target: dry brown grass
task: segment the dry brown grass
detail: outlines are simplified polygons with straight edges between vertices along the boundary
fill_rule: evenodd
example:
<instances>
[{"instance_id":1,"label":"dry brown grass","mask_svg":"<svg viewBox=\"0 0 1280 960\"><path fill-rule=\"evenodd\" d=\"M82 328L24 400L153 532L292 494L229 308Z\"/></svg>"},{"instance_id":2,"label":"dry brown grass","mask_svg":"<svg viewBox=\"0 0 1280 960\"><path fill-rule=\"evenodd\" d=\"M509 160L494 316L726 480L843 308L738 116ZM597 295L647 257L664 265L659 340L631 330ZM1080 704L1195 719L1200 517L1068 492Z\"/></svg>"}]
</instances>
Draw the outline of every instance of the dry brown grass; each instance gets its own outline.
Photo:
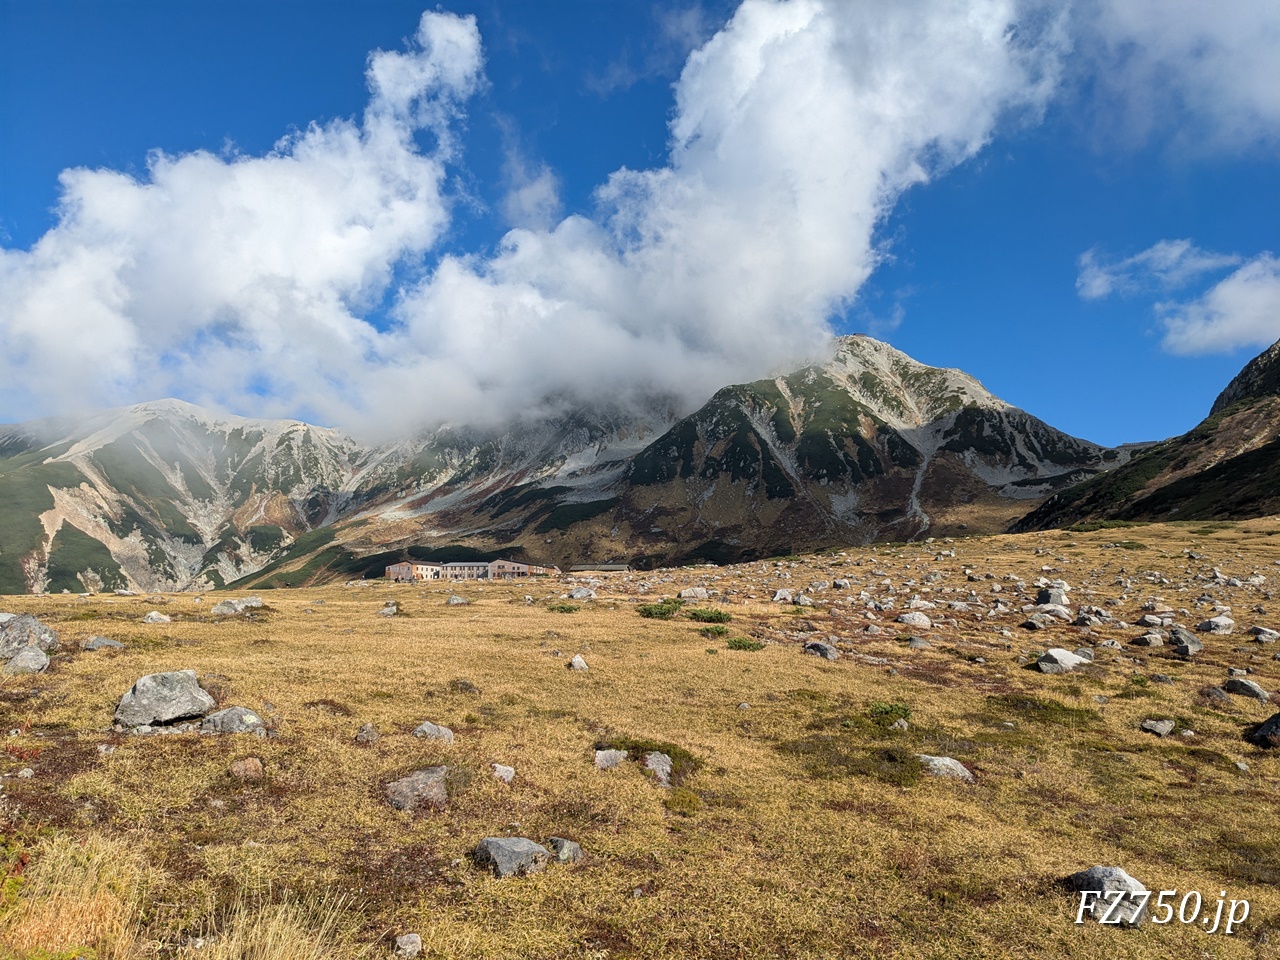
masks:
<instances>
[{"instance_id":1,"label":"dry brown grass","mask_svg":"<svg viewBox=\"0 0 1280 960\"><path fill-rule=\"evenodd\" d=\"M1189 570L1280 576L1280 520L1222 527L1187 524L891 546L788 560L789 581L764 580L761 564L605 577L598 599L569 614L549 611L566 586L554 581L461 586L471 606L445 606L448 588L380 584L270 592L261 619L216 621L190 596L169 596L170 625L137 622L155 603L114 597L9 597L0 607L46 616L73 649L45 676L0 684L0 726L33 725L8 745L43 751L35 760L0 755L0 773L31 765L35 778L5 781L6 810L28 838L38 822L59 838L132 839L166 875L163 892L138 886L137 942L176 945L213 925L225 939L190 957L389 956L392 933L419 931L431 957L633 957L1030 956L1131 957L1270 956L1277 940L1280 758L1244 742L1242 732L1277 709L1236 697L1223 708L1203 705L1197 691L1222 681L1227 666L1251 666L1263 687L1280 690L1280 664L1243 636L1209 639L1203 657L1185 664L1162 650L1101 651L1093 668L1056 678L1022 669L1037 650L1112 637L1126 642L1140 631L1019 630L1017 614L986 621L968 613L929 634L933 649L908 652L895 633L865 636L866 611L827 591L812 610L769 604L773 588L850 576L857 590L886 576L926 587L1017 598L1010 574L1031 582L1046 565L1076 586L1074 602L1120 601L1115 613L1132 621L1152 595L1187 609L1205 588L1232 604L1241 627L1280 620L1259 588L1183 587ZM1072 924L1075 903L1053 881L1095 863L1121 865L1152 886L1250 899L1254 915L1231 939L1178 924L1126 932ZM108 730L116 699L143 673L194 668L224 702L258 709L274 726L274 738L127 737ZM602 773L590 763L595 742L613 735L674 743L704 762L686 785L699 802L675 804L633 764ZM588 859L522 880L496 880L471 867L467 855L483 835L576 838ZM732 634L767 640L760 652L730 650L689 620L643 620L634 606L698 583L725 592ZM859 771L866 752L892 747L957 757L979 774L974 787L929 778L903 788ZM386 781L435 763L453 768L448 809L419 817L393 811L380 796ZM850 655L835 664L799 654L804 620ZM873 724L867 712L879 702L909 705L912 727L903 735ZM1160 740L1136 729L1147 716L1175 717L1198 736ZM289 930L301 953L246 953L272 926ZM226 773L235 758L260 756L267 778L241 785ZM77 640L99 632L128 644L121 654L77 652ZM424 718L455 729L451 747L410 736ZM347 895L344 926L303 908ZM351 739L362 723L374 722L384 737L368 748ZM489 775L493 761L517 768L511 786ZM33 899L28 885L5 920L12 926ZM375 616L388 597L400 600L404 616ZM590 662L586 674L564 669L575 652ZM247 887L254 911L230 909ZM1173 685L1132 680L1167 673ZM966 581L966 568L997 579Z\"/></svg>"}]
</instances>

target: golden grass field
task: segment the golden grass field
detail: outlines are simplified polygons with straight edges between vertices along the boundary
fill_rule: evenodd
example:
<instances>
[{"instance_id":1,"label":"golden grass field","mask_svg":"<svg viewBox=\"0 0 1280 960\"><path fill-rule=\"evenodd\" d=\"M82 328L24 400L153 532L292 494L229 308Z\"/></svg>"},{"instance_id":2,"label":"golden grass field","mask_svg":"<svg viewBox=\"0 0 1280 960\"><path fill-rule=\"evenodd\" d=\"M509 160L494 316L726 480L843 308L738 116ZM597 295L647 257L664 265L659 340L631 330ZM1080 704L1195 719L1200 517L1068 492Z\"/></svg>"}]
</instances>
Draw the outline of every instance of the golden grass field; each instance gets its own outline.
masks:
<instances>
[{"instance_id":1,"label":"golden grass field","mask_svg":"<svg viewBox=\"0 0 1280 960\"><path fill-rule=\"evenodd\" d=\"M1280 661L1243 631L1254 624L1280 628L1280 602L1268 593L1280 576L1280 519L1235 524L1178 524L879 546L751 564L600 576L596 599L558 613L569 577L502 584L396 585L380 581L266 593L255 617L214 618L208 610L224 595L0 597L0 611L34 613L61 632L62 649L45 675L0 679L3 851L0 956L20 958L389 958L396 935L416 931L433 958L1280 957L1280 758L1243 737L1280 707L1237 696L1215 705L1200 693L1242 666L1266 689L1280 689ZM1057 881L1094 864L1121 866L1150 887L1249 900L1252 914L1231 936L1176 922L1129 930L1074 923L1078 899ZM1142 629L1019 628L1038 576L1068 580L1073 603L1104 604L1132 624L1146 599L1164 598L1189 628L1212 613L1194 601L1205 592L1232 606L1238 632L1210 638L1194 661L1127 645ZM260 711L273 736L130 735L111 730L117 700L143 674L190 668L219 702ZM587 858L525 878L496 880L468 860L477 841L491 835L575 838ZM913 592L941 603L977 593L981 604L926 633L932 649L908 651L894 613L878 614L886 633L869 637L861 589L902 604ZM702 764L678 789L662 789L633 762L605 772L592 764L596 744L619 736L678 746ZM390 808L382 785L412 770L441 763L451 768L448 808L414 816ZM636 607L700 584L721 595L685 606L727 610L729 634L710 638L689 618L642 619ZM1024 667L1047 646L1077 647L1112 637L1126 645L1071 675L1045 676ZM918 776L902 755L950 754L976 772L977 784ZM773 589L843 577L853 588L816 592L812 609L771 603ZM836 663L800 654L803 639L832 639L845 655ZM242 784L227 772L235 759L259 756L266 779ZM1225 587L1203 579L1215 565L1227 576L1266 575L1267 586ZM452 746L410 735L426 719L454 729ZM80 642L97 633L124 642L123 652L81 652ZM1163 740L1137 729L1144 718L1176 719L1179 730ZM983 620L995 583L1014 612ZM383 736L367 747L352 738L369 721ZM764 641L760 651L727 649L733 636ZM516 768L510 786L490 775L493 761ZM174 617L168 625L139 622L152 608ZM400 616L377 616L387 598L402 603ZM907 732L886 727L906 707ZM579 652L591 669L565 669ZM454 590L472 603L445 605Z\"/></svg>"}]
</instances>

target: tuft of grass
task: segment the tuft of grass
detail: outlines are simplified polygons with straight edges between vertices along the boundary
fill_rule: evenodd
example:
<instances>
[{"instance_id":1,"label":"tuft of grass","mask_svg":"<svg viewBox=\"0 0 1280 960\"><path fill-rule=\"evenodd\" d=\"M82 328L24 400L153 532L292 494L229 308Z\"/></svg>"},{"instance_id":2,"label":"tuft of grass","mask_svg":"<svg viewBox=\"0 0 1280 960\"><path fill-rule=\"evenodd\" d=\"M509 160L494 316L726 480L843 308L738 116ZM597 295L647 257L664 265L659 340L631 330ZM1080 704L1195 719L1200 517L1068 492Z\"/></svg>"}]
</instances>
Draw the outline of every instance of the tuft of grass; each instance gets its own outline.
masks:
<instances>
[{"instance_id":1,"label":"tuft of grass","mask_svg":"<svg viewBox=\"0 0 1280 960\"><path fill-rule=\"evenodd\" d=\"M732 637L727 641L726 645L728 649L732 650L753 652L763 650L766 645L764 642L746 637Z\"/></svg>"},{"instance_id":2,"label":"tuft of grass","mask_svg":"<svg viewBox=\"0 0 1280 960\"><path fill-rule=\"evenodd\" d=\"M805 737L778 744L779 751L800 760L809 776L821 779L836 779L848 777L868 777L897 786L906 787L916 784L923 776L923 765L915 754L900 746L878 747L864 747L857 744L847 735L827 733L815 733Z\"/></svg>"},{"instance_id":3,"label":"tuft of grass","mask_svg":"<svg viewBox=\"0 0 1280 960\"><path fill-rule=\"evenodd\" d=\"M729 622L732 618L731 614L723 610L711 608L694 608L687 611L687 616L692 620L703 623L720 624Z\"/></svg>"},{"instance_id":4,"label":"tuft of grass","mask_svg":"<svg viewBox=\"0 0 1280 960\"><path fill-rule=\"evenodd\" d=\"M571 614L579 611L581 607L575 604L564 602L559 602L548 606L548 611L551 612L565 614Z\"/></svg>"},{"instance_id":5,"label":"tuft of grass","mask_svg":"<svg viewBox=\"0 0 1280 960\"><path fill-rule=\"evenodd\" d=\"M214 919L207 921L200 935L203 945L186 947L177 953L178 960L332 960L339 957L349 960L372 957L374 953L367 947L356 947L346 931L345 915L350 905L344 897L329 895L300 902L291 898L277 903L253 904L243 894Z\"/></svg>"}]
</instances>

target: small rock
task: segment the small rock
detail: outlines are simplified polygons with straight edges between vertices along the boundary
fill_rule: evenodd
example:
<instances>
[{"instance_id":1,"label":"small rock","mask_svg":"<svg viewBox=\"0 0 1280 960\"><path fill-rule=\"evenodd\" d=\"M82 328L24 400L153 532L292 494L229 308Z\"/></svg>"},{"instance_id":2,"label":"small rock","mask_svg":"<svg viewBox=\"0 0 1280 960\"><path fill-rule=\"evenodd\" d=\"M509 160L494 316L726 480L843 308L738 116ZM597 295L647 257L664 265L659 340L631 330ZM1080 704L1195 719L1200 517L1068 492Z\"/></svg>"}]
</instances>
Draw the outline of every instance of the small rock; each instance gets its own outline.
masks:
<instances>
[{"instance_id":1,"label":"small rock","mask_svg":"<svg viewBox=\"0 0 1280 960\"><path fill-rule=\"evenodd\" d=\"M792 603L793 598L792 591L787 589L778 589L775 593L772 599L774 603Z\"/></svg>"},{"instance_id":2,"label":"small rock","mask_svg":"<svg viewBox=\"0 0 1280 960\"><path fill-rule=\"evenodd\" d=\"M235 779L242 782L260 782L264 777L263 765L260 759L256 757L249 757L234 761L229 768L230 775Z\"/></svg>"},{"instance_id":3,"label":"small rock","mask_svg":"<svg viewBox=\"0 0 1280 960\"><path fill-rule=\"evenodd\" d=\"M976 779L971 772L958 761L950 757L919 754L918 758L924 766L930 776L956 778L968 783L975 783Z\"/></svg>"},{"instance_id":4,"label":"small rock","mask_svg":"<svg viewBox=\"0 0 1280 960\"><path fill-rule=\"evenodd\" d=\"M448 768L444 766L437 766L415 771L400 779L386 784L385 789L388 800L395 809L414 812L422 808L442 809L448 800L445 780Z\"/></svg>"},{"instance_id":5,"label":"small rock","mask_svg":"<svg viewBox=\"0 0 1280 960\"><path fill-rule=\"evenodd\" d=\"M589 669L585 659L580 655L575 655L566 665L567 669L578 671L585 671Z\"/></svg>"},{"instance_id":6,"label":"small rock","mask_svg":"<svg viewBox=\"0 0 1280 960\"><path fill-rule=\"evenodd\" d=\"M1092 661L1096 658L1093 650L1087 647L1079 647L1073 651L1076 656L1088 661Z\"/></svg>"},{"instance_id":7,"label":"small rock","mask_svg":"<svg viewBox=\"0 0 1280 960\"><path fill-rule=\"evenodd\" d=\"M819 641L810 641L805 643L802 649L803 653L820 657L826 660L835 661L839 659L840 655L836 648L827 643Z\"/></svg>"},{"instance_id":8,"label":"small rock","mask_svg":"<svg viewBox=\"0 0 1280 960\"><path fill-rule=\"evenodd\" d=\"M1154 633L1149 633L1138 637L1132 641L1134 646L1145 647L1159 647L1164 645L1164 638L1158 634Z\"/></svg>"},{"instance_id":9,"label":"small rock","mask_svg":"<svg viewBox=\"0 0 1280 960\"><path fill-rule=\"evenodd\" d=\"M381 738L375 726L370 722L363 725L358 731L355 736L355 742L362 744L371 744L376 742Z\"/></svg>"},{"instance_id":10,"label":"small rock","mask_svg":"<svg viewBox=\"0 0 1280 960\"><path fill-rule=\"evenodd\" d=\"M908 639L908 649L930 649L932 645L926 640L922 638L913 636Z\"/></svg>"},{"instance_id":11,"label":"small rock","mask_svg":"<svg viewBox=\"0 0 1280 960\"><path fill-rule=\"evenodd\" d=\"M415 737L438 740L448 743L454 743L454 732L449 728L437 725L429 721L424 721L412 732Z\"/></svg>"},{"instance_id":12,"label":"small rock","mask_svg":"<svg viewBox=\"0 0 1280 960\"><path fill-rule=\"evenodd\" d=\"M446 602L449 605L468 605L470 601L462 597L455 595L450 595Z\"/></svg>"},{"instance_id":13,"label":"small rock","mask_svg":"<svg viewBox=\"0 0 1280 960\"><path fill-rule=\"evenodd\" d=\"M477 865L490 867L497 878L526 875L542 871L551 858L551 851L524 837L486 837L478 844L473 855Z\"/></svg>"},{"instance_id":14,"label":"small rock","mask_svg":"<svg viewBox=\"0 0 1280 960\"><path fill-rule=\"evenodd\" d=\"M29 779L35 777L35 772L32 768L26 767L19 770L16 776L21 779Z\"/></svg>"},{"instance_id":15,"label":"small rock","mask_svg":"<svg viewBox=\"0 0 1280 960\"><path fill-rule=\"evenodd\" d=\"M643 766L652 773L661 787L669 787L673 764L670 755L657 751L652 751L645 756Z\"/></svg>"},{"instance_id":16,"label":"small rock","mask_svg":"<svg viewBox=\"0 0 1280 960\"><path fill-rule=\"evenodd\" d=\"M515 771L513 767L500 764L495 762L491 764L493 775L502 782L509 784L513 781L515 775Z\"/></svg>"},{"instance_id":17,"label":"small rock","mask_svg":"<svg viewBox=\"0 0 1280 960\"><path fill-rule=\"evenodd\" d=\"M1151 733L1163 738L1169 735L1173 730L1175 726L1175 721L1167 719L1161 720L1148 719L1141 722L1140 727L1143 731Z\"/></svg>"},{"instance_id":18,"label":"small rock","mask_svg":"<svg viewBox=\"0 0 1280 960\"><path fill-rule=\"evenodd\" d=\"M1234 765L1237 770L1242 773L1247 773L1250 768L1248 764L1242 761L1237 761Z\"/></svg>"},{"instance_id":19,"label":"small rock","mask_svg":"<svg viewBox=\"0 0 1280 960\"><path fill-rule=\"evenodd\" d=\"M609 770L618 766L627 759L627 752L622 750L612 749L597 749L595 753L594 763L597 768L601 770Z\"/></svg>"},{"instance_id":20,"label":"small rock","mask_svg":"<svg viewBox=\"0 0 1280 960\"><path fill-rule=\"evenodd\" d=\"M1274 643L1280 640L1280 632L1259 626L1252 627L1250 632L1259 643Z\"/></svg>"},{"instance_id":21,"label":"small rock","mask_svg":"<svg viewBox=\"0 0 1280 960\"><path fill-rule=\"evenodd\" d=\"M548 846L555 856L555 860L560 863L570 863L580 861L584 855L581 846L576 842L568 839L557 837L551 837L548 842Z\"/></svg>"},{"instance_id":22,"label":"small rock","mask_svg":"<svg viewBox=\"0 0 1280 960\"><path fill-rule=\"evenodd\" d=\"M413 960L421 955L423 948L423 943L420 935L416 933L409 933L397 937L395 943L395 957L399 960Z\"/></svg>"},{"instance_id":23,"label":"small rock","mask_svg":"<svg viewBox=\"0 0 1280 960\"><path fill-rule=\"evenodd\" d=\"M892 722L889 726L889 729L904 732L909 730L909 724L907 720L900 717Z\"/></svg>"},{"instance_id":24,"label":"small rock","mask_svg":"<svg viewBox=\"0 0 1280 960\"><path fill-rule=\"evenodd\" d=\"M919 629L931 629L933 625L932 622L928 616L918 611L908 611L898 615L896 622Z\"/></svg>"},{"instance_id":25,"label":"small rock","mask_svg":"<svg viewBox=\"0 0 1280 960\"><path fill-rule=\"evenodd\" d=\"M172 622L172 618L164 614L157 611L150 611L141 621L147 624L162 624Z\"/></svg>"},{"instance_id":26,"label":"small rock","mask_svg":"<svg viewBox=\"0 0 1280 960\"><path fill-rule=\"evenodd\" d=\"M96 651L104 649L123 649L124 645L120 642L115 640L100 636L93 636L82 643L82 649L86 651Z\"/></svg>"}]
</instances>

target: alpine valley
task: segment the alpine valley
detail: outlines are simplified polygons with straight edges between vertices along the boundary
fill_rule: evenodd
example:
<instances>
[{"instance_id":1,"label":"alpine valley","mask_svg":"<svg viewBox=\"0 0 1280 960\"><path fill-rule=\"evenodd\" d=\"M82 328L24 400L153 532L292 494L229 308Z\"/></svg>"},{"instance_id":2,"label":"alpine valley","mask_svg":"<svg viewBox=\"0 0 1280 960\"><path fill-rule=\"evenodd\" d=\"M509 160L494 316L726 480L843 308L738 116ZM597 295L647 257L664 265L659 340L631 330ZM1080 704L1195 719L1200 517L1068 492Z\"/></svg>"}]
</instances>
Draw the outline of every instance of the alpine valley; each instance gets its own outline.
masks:
<instances>
[{"instance_id":1,"label":"alpine valley","mask_svg":"<svg viewBox=\"0 0 1280 960\"><path fill-rule=\"evenodd\" d=\"M148 403L74 420L51 419L0 428L0 591L195 590L231 585L293 585L379 574L386 563L402 557L511 557L561 565L615 562L644 566L701 560L724 562L873 541L1001 531L1052 496L1064 503L1083 482L1145 456L1139 448L1108 449L1067 435L995 397L961 371L929 367L872 338L857 336L836 339L829 358L778 377L724 387L691 414L657 400L638 410L579 403L540 420L521 419L497 428L453 424L400 441L369 446L333 430L295 422L224 417L174 399ZM1219 423L1236 417L1262 387L1232 384L1245 400L1227 398Z\"/></svg>"}]
</instances>

